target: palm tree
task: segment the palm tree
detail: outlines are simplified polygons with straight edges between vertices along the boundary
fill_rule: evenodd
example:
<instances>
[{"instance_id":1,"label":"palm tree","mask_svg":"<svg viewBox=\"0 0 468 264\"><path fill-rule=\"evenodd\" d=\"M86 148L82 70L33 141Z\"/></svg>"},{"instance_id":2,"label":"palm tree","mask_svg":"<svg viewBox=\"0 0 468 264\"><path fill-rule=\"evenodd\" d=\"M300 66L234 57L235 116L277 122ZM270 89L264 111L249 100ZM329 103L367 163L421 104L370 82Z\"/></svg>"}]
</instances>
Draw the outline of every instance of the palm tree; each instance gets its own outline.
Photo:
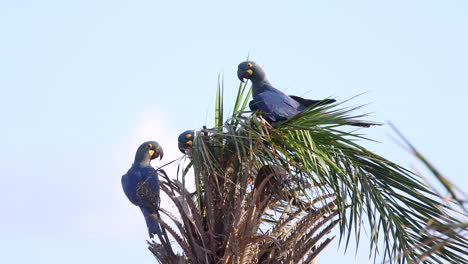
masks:
<instances>
[{"instance_id":1,"label":"palm tree","mask_svg":"<svg viewBox=\"0 0 468 264\"><path fill-rule=\"evenodd\" d=\"M232 116L223 121L223 85L218 82L214 129L205 128L197 132L193 145L190 164L181 170L184 176L191 167L195 171L196 193L190 193L180 182L164 177L160 187L172 200L178 209L180 218L162 210L174 223L172 227L158 216L154 216L160 223L163 230L158 242L151 241L149 248L160 263L316 263L318 254L334 239L329 233L334 227L339 228L340 239L346 248L353 234L359 243L362 228L369 228L372 253L391 263L443 263L466 263L467 240L460 231L452 227L467 229L459 219L460 215L448 205L415 174L368 150L356 142L368 139L355 132L348 132L344 126L365 116L352 114L359 108L344 108L341 104L320 105L307 109L291 119L272 127L259 116L245 110L251 91L246 85L241 83ZM181 255L174 252L173 244L180 246Z\"/></svg>"}]
</instances>

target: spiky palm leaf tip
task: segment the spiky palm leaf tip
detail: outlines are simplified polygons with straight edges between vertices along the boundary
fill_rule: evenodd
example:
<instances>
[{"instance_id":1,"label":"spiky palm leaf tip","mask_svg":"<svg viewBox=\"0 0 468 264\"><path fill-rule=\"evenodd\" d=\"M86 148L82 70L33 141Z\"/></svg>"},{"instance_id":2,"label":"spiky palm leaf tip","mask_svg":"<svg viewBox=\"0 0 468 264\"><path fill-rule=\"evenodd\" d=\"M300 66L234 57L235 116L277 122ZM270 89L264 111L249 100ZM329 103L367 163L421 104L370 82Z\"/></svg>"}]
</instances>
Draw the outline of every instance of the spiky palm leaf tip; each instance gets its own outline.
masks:
<instances>
[{"instance_id":1,"label":"spiky palm leaf tip","mask_svg":"<svg viewBox=\"0 0 468 264\"><path fill-rule=\"evenodd\" d=\"M188 263L312 263L320 252L334 238L326 236L335 225L339 225L340 238L347 248L352 234L356 236L357 243L362 239L361 230L364 226L369 227L371 252L393 263L417 262L438 263L445 261L452 263L465 263L467 239L458 233L451 234L451 240L446 243L444 234L433 236L430 241L421 231L430 224L441 225L447 222L462 224L451 209L413 173L382 157L369 151L357 142L367 139L355 132L347 132L344 126L350 122L365 117L353 114L356 108L343 108L341 104L319 105L304 111L292 118L273 127L245 109L251 92L246 85L241 83L232 116L223 121L223 86L220 80L217 91L215 125L213 129L202 128L193 140L192 161L197 189L195 198L182 186L168 179L162 182L162 188L175 203L181 215L181 220L174 220L179 232L170 231L181 248ZM441 242L446 244L430 254L426 253ZM169 225L161 224L164 229Z\"/></svg>"}]
</instances>

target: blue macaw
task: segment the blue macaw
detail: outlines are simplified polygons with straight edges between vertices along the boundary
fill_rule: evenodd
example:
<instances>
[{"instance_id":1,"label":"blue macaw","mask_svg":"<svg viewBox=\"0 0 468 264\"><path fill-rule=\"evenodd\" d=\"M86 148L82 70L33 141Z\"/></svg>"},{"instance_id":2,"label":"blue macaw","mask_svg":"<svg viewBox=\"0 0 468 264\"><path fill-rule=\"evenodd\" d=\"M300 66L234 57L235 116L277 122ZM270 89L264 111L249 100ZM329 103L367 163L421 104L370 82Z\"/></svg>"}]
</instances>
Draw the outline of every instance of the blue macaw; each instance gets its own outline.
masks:
<instances>
[{"instance_id":1,"label":"blue macaw","mask_svg":"<svg viewBox=\"0 0 468 264\"><path fill-rule=\"evenodd\" d=\"M125 175L123 175L121 180L123 189L127 197L134 205L139 206L144 216L147 226L150 238L152 238L155 234L160 233L160 228L158 222L149 215L158 213L160 201L160 189L158 173L150 164L151 160L158 158L162 159L163 155L163 150L157 142L153 141L147 141L139 146L136 152L135 160L131 167Z\"/></svg>"},{"instance_id":2,"label":"blue macaw","mask_svg":"<svg viewBox=\"0 0 468 264\"><path fill-rule=\"evenodd\" d=\"M245 78L251 80L253 89L252 95L253 100L249 102L249 106L252 111L260 111L265 120L272 125L278 122L287 120L310 106L329 104L334 102L337 100L333 99L315 100L305 99L301 97L292 95L288 96L281 91L273 87L267 79L265 73L262 68L252 61L246 61L239 64L237 72L238 78L243 82ZM348 125L367 127L375 123L354 122Z\"/></svg>"},{"instance_id":3,"label":"blue macaw","mask_svg":"<svg viewBox=\"0 0 468 264\"><path fill-rule=\"evenodd\" d=\"M195 133L195 130L187 130L185 131L179 135L178 140L178 147L181 152L185 154L190 154L190 153L192 149L193 141Z\"/></svg>"}]
</instances>

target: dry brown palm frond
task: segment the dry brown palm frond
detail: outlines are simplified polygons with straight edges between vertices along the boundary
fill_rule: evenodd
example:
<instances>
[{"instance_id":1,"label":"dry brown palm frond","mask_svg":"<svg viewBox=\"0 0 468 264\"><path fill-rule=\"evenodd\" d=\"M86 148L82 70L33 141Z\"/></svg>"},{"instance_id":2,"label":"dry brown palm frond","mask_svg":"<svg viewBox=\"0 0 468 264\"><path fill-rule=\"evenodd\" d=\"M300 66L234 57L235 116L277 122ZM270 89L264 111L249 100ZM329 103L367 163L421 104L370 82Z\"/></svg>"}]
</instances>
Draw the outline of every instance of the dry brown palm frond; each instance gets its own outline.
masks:
<instances>
[{"instance_id":1,"label":"dry brown palm frond","mask_svg":"<svg viewBox=\"0 0 468 264\"><path fill-rule=\"evenodd\" d=\"M441 259L461 264L468 240L456 232L449 233L452 239L446 243L443 236L430 237L419 232L430 222L439 227L446 223L459 224L454 212L414 174L357 144L356 140L367 140L361 135L341 129L344 123L363 116L352 116L353 109L339 108L337 104L323 105L308 109L273 128L254 115L242 111L249 100L238 97L233 116L223 123L222 101L218 96L215 129L204 128L194 136L190 163L194 171L196 187L195 195L191 195L184 187L166 177L161 184L162 189L175 205L180 214L180 219L171 218L178 229L178 233L161 220L163 234L167 230L181 249L185 263L234 263L315 263L319 254L334 238L327 235L338 224L340 237L347 248L351 233L355 233L359 243L362 226L369 226L371 250L396 263L413 263L428 255L424 261L430 263L437 262ZM159 260L180 261L168 244L167 234L159 237L162 241L162 246L154 243L151 249ZM245 86L240 86L239 95L245 94ZM383 245L383 250L379 251L379 245Z\"/></svg>"}]
</instances>

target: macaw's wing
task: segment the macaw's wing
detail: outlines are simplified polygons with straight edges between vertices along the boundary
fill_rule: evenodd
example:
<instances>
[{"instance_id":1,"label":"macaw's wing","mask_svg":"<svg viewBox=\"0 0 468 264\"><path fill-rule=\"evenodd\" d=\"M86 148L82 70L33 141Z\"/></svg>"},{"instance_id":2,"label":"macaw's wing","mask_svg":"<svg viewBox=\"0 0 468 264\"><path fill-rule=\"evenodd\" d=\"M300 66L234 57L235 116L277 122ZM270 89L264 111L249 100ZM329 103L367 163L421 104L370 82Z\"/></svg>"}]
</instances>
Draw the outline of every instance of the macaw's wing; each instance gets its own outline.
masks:
<instances>
[{"instance_id":1,"label":"macaw's wing","mask_svg":"<svg viewBox=\"0 0 468 264\"><path fill-rule=\"evenodd\" d=\"M130 201L131 202L136 205L139 205L139 201L138 201L136 193L138 182L141 178L142 178L141 173L139 170L132 166L125 175L122 176L121 181L124 192L127 197Z\"/></svg>"},{"instance_id":2,"label":"macaw's wing","mask_svg":"<svg viewBox=\"0 0 468 264\"><path fill-rule=\"evenodd\" d=\"M254 96L254 101L256 105L258 110L262 112L267 120L274 122L285 120L291 117L299 112L298 107L301 105L288 96L284 94L273 91L266 91Z\"/></svg>"},{"instance_id":3,"label":"macaw's wing","mask_svg":"<svg viewBox=\"0 0 468 264\"><path fill-rule=\"evenodd\" d=\"M155 169L151 167L147 167L143 168L139 167L132 167L126 174L122 176L122 185L124 192L129 200L134 204L138 206L159 206L159 199L160 191L158 175Z\"/></svg>"},{"instance_id":4,"label":"macaw's wing","mask_svg":"<svg viewBox=\"0 0 468 264\"><path fill-rule=\"evenodd\" d=\"M249 107L251 111L255 112L255 111L259 110L257 104L254 100L251 100L249 103Z\"/></svg>"},{"instance_id":5,"label":"macaw's wing","mask_svg":"<svg viewBox=\"0 0 468 264\"><path fill-rule=\"evenodd\" d=\"M309 99L305 99L301 97L292 95L290 95L288 96L302 105L302 106L307 107L319 105L319 104L322 105L330 104L336 102L336 100L334 99L313 100Z\"/></svg>"},{"instance_id":6,"label":"macaw's wing","mask_svg":"<svg viewBox=\"0 0 468 264\"><path fill-rule=\"evenodd\" d=\"M138 201L141 201L143 206L151 207L155 210L159 209L160 201L160 187L158 173L154 168L150 167L147 172L145 179L139 183L136 192Z\"/></svg>"}]
</instances>

